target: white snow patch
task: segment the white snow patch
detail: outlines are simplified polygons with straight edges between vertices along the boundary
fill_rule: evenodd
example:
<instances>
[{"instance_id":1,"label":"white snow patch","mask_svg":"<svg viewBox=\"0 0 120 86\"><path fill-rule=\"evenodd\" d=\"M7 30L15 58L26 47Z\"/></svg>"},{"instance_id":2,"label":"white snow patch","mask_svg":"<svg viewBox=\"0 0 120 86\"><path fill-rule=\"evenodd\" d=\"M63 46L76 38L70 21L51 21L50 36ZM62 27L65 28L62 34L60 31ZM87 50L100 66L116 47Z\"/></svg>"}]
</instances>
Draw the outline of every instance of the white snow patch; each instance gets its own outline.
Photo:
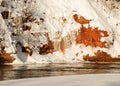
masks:
<instances>
[{"instance_id":1,"label":"white snow patch","mask_svg":"<svg viewBox=\"0 0 120 86\"><path fill-rule=\"evenodd\" d=\"M51 77L39 78L23 79L19 80L15 80L1 81L0 84L2 86L34 86L32 85L39 86L120 86L120 74L89 74L85 75L75 75L65 76Z\"/></svg>"}]
</instances>

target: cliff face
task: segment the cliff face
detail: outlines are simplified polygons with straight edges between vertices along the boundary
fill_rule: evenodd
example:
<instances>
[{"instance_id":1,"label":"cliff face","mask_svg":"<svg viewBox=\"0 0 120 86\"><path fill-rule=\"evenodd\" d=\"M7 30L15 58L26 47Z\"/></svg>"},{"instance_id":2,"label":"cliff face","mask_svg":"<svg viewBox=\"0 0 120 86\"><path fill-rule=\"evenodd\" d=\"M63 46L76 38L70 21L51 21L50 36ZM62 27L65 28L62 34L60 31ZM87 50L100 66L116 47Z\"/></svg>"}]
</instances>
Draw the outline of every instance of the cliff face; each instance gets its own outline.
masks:
<instances>
[{"instance_id":1,"label":"cliff face","mask_svg":"<svg viewBox=\"0 0 120 86\"><path fill-rule=\"evenodd\" d=\"M91 61L91 58L101 58L101 59L107 56L108 56L112 59L113 58L118 58L120 54L119 47L120 49L120 36L119 32L120 24L120 9L119 4L120 2L116 0L75 0L77 1L69 0L31 0L25 1L27 0L2 0L0 3L1 3L0 8L0 17L1 23L0 30L0 49L7 54L11 55L13 57L11 62L14 63L55 63L74 62L78 62L84 60ZM105 61L104 59L100 61ZM94 61L99 61L97 60ZM109 61L111 60L106 60Z\"/></svg>"}]
</instances>

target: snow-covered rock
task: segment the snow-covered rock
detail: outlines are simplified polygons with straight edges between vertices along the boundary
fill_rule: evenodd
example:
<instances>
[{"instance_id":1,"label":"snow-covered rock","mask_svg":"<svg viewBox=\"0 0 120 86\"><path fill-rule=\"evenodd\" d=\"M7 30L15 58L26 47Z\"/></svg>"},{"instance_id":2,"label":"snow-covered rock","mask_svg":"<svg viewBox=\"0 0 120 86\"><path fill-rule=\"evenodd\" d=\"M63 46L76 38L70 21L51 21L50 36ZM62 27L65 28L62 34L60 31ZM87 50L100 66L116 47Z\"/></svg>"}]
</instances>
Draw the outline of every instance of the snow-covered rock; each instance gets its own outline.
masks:
<instances>
[{"instance_id":1,"label":"snow-covered rock","mask_svg":"<svg viewBox=\"0 0 120 86\"><path fill-rule=\"evenodd\" d=\"M120 56L120 52L119 48L120 48L119 31L120 27L120 9L119 4L120 2L116 0L83 0L50 0L1 0L0 11L1 12L0 19L1 20L0 27L1 32L0 33L0 39L2 39L0 46L5 46L4 52L9 53L17 59L12 63L58 63L73 62L77 62L86 60L82 58L86 56L89 57L93 57L96 55L98 55L97 52L102 52L105 54L102 56L110 55L110 58L117 58ZM26 46L29 50L25 50L25 52L21 49ZM32 55L28 52L30 49L33 52ZM77 39L80 39L79 42L76 42ZM81 31L84 26L85 30ZM73 17L76 13L77 17ZM100 31L103 33L98 33ZM105 37L105 33L107 34Z\"/></svg>"}]
</instances>

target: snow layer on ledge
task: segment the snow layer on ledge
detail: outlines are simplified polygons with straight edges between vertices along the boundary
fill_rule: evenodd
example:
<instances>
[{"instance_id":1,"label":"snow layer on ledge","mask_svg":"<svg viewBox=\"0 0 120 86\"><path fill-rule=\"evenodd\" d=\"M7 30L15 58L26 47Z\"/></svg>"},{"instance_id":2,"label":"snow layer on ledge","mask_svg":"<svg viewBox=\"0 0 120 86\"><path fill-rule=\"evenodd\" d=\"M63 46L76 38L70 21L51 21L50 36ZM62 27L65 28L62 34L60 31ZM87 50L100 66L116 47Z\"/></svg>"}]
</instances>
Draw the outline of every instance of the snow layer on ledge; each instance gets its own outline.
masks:
<instances>
[{"instance_id":1,"label":"snow layer on ledge","mask_svg":"<svg viewBox=\"0 0 120 86\"><path fill-rule=\"evenodd\" d=\"M2 86L34 86L32 85L39 86L120 86L120 74L91 74L89 75L79 75L63 76L53 77L37 78L27 79L15 80L1 81L0 84Z\"/></svg>"}]
</instances>

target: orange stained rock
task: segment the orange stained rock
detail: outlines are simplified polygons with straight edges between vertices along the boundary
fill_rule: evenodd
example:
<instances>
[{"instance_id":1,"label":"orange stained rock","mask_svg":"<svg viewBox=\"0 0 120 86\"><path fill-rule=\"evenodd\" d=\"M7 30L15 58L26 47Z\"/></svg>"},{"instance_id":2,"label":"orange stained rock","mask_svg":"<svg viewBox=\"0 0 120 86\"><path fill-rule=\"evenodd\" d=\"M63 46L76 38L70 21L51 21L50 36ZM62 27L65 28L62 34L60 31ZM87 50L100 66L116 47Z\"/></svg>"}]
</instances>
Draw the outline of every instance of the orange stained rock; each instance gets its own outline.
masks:
<instances>
[{"instance_id":1,"label":"orange stained rock","mask_svg":"<svg viewBox=\"0 0 120 86\"><path fill-rule=\"evenodd\" d=\"M89 56L89 54L84 56L83 55L83 59L86 61L97 62L120 62L120 60L119 56L117 57L112 57L111 55L106 53L107 52L101 51L97 51L94 56Z\"/></svg>"},{"instance_id":2,"label":"orange stained rock","mask_svg":"<svg viewBox=\"0 0 120 86\"><path fill-rule=\"evenodd\" d=\"M90 27L88 28L82 27L80 32L79 30L79 32L76 39L76 43L82 43L87 46L97 47L97 46L102 48L105 47L105 43L100 41L101 37L106 37L109 35L104 31L102 31L95 28ZM102 34L102 35L101 36L101 34Z\"/></svg>"},{"instance_id":3,"label":"orange stained rock","mask_svg":"<svg viewBox=\"0 0 120 86\"><path fill-rule=\"evenodd\" d=\"M44 47L38 47L39 49L39 54L46 55L44 54L53 53L54 52L54 48L53 43L50 39L48 33L46 33L45 35L47 38L48 42L49 43L42 46Z\"/></svg>"},{"instance_id":4,"label":"orange stained rock","mask_svg":"<svg viewBox=\"0 0 120 86\"><path fill-rule=\"evenodd\" d=\"M94 27L88 26L90 27L84 27L83 24L89 24L91 20L89 20L85 19L82 15L79 19L77 14L76 13L75 15L73 15L74 20L78 23L82 25L83 26L79 29L78 34L76 39L76 43L82 44L81 43L87 46L97 47L101 47L101 48L105 47L105 42L102 42L99 40L103 37L105 37L109 36L107 32L108 31L100 30L99 31L98 27Z\"/></svg>"},{"instance_id":5,"label":"orange stained rock","mask_svg":"<svg viewBox=\"0 0 120 86\"><path fill-rule=\"evenodd\" d=\"M74 14L73 17L76 22L82 24L82 25L84 24L88 24L91 23L89 22L93 20L89 19L91 20L86 19L82 16L81 15L79 19L77 14Z\"/></svg>"},{"instance_id":6,"label":"orange stained rock","mask_svg":"<svg viewBox=\"0 0 120 86\"><path fill-rule=\"evenodd\" d=\"M7 53L3 51L4 52L0 51L0 64L11 63L16 59L10 55L12 54Z\"/></svg>"}]
</instances>

